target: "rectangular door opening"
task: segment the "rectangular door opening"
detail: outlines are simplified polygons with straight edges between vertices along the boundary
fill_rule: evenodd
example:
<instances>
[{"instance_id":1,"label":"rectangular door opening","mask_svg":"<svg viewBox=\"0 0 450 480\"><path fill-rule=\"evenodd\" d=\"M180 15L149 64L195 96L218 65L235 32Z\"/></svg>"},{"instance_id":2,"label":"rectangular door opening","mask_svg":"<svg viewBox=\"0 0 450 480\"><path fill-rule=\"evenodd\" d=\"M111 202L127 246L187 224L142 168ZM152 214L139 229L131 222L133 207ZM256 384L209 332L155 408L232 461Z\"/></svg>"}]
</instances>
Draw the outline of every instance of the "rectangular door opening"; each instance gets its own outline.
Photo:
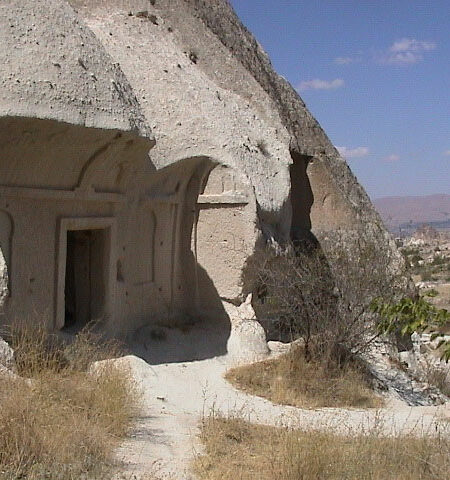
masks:
<instances>
[{"instance_id":1,"label":"rectangular door opening","mask_svg":"<svg viewBox=\"0 0 450 480\"><path fill-rule=\"evenodd\" d=\"M110 229L89 229L85 230L67 230L66 249L65 281L64 288L64 324L62 328L77 332L90 322L102 321L105 313L106 290L108 278L108 250Z\"/></svg>"}]
</instances>

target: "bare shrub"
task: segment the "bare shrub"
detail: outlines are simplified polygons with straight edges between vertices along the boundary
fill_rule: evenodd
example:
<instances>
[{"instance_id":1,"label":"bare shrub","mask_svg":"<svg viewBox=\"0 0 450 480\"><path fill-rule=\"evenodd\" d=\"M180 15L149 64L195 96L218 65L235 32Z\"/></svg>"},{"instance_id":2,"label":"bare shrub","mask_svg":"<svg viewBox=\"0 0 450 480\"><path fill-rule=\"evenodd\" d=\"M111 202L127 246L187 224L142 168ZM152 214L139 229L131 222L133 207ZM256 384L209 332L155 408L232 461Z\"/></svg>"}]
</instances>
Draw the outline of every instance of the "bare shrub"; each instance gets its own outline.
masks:
<instances>
[{"instance_id":1,"label":"bare shrub","mask_svg":"<svg viewBox=\"0 0 450 480\"><path fill-rule=\"evenodd\" d=\"M350 252L344 249L332 249L326 256L319 247L309 245L297 246L292 245L282 251L278 251L270 246L260 250L254 257L251 267L254 280L253 288L256 293L255 309L259 317L269 321L272 330L277 329L281 340L294 340L302 336L305 342L304 354L307 360L314 358L335 365L343 364L350 358L367 351L379 334L369 307L374 297L392 298L392 292L386 274L387 264L383 262L375 248L369 245L359 245Z\"/></svg>"},{"instance_id":2,"label":"bare shrub","mask_svg":"<svg viewBox=\"0 0 450 480\"><path fill-rule=\"evenodd\" d=\"M6 480L24 478L35 480L46 478L68 480L83 478L110 478L111 454L119 438L125 434L138 405L138 392L130 373L109 362L94 374L87 372L89 360L114 357L117 351L95 341L91 333L82 332L70 347L57 343L55 338L39 328L12 328L11 343L15 347L19 374L30 378L13 380L0 376L0 478Z\"/></svg>"},{"instance_id":3,"label":"bare shrub","mask_svg":"<svg viewBox=\"0 0 450 480\"><path fill-rule=\"evenodd\" d=\"M226 418L212 415L204 420L201 432L201 438L205 446L206 454L195 459L194 470L200 480L219 480L236 478L242 480L300 480L332 479L363 480L426 480L447 478L450 467L450 443L447 437L431 438L399 435L392 437L382 437L375 427L364 435L352 432L347 436L337 434L253 425L239 418Z\"/></svg>"}]
</instances>

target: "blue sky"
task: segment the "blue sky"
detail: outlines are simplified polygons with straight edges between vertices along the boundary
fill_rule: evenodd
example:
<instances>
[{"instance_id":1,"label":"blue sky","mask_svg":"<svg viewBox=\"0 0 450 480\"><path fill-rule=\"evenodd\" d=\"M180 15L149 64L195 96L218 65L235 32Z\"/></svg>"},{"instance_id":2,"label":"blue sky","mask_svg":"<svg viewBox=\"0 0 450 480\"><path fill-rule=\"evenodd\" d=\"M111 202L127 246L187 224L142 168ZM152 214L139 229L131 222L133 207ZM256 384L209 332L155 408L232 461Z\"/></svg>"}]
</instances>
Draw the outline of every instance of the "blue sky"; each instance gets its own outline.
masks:
<instances>
[{"instance_id":1,"label":"blue sky","mask_svg":"<svg viewBox=\"0 0 450 480\"><path fill-rule=\"evenodd\" d=\"M243 23L252 31L269 55L276 70L296 88L333 143L340 148L359 180L373 198L391 195L423 195L437 193L450 193L450 0L276 0L230 0Z\"/></svg>"}]
</instances>

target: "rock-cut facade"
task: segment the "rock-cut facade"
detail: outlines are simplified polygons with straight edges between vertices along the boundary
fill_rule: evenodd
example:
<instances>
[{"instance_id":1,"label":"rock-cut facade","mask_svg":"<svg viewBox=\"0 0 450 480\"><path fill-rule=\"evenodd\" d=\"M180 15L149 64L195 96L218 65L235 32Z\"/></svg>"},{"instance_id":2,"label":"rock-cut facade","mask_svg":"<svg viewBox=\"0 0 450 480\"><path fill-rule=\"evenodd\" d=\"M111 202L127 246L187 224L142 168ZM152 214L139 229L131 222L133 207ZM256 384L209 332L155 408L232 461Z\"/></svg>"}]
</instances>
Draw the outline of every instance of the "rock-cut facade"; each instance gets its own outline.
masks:
<instances>
[{"instance_id":1,"label":"rock-cut facade","mask_svg":"<svg viewBox=\"0 0 450 480\"><path fill-rule=\"evenodd\" d=\"M3 0L0 5L0 322L24 321L39 322L52 330L77 329L94 320L109 334L124 337L144 325L181 325L187 322L229 320L226 305L238 307L249 294L244 273L247 263L262 243L312 238L332 249L334 238L375 244L394 272L401 262L368 197L295 90L273 70L268 57L225 0Z\"/></svg>"}]
</instances>

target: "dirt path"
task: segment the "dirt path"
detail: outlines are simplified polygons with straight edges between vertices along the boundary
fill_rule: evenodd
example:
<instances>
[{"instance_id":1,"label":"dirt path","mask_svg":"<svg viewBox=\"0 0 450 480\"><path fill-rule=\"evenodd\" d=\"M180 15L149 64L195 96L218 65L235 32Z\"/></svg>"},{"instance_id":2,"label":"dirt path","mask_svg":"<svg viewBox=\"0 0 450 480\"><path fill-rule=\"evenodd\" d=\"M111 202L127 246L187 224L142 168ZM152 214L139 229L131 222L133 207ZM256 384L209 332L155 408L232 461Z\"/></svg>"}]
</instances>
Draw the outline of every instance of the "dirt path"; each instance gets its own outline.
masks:
<instances>
[{"instance_id":1,"label":"dirt path","mask_svg":"<svg viewBox=\"0 0 450 480\"><path fill-rule=\"evenodd\" d=\"M142 389L145 415L139 419L132 434L118 451L118 456L123 461L126 478L138 477L146 472L157 471L161 474L169 474L177 480L193 480L188 470L190 459L202 449L197 438L199 423L203 415L215 411L228 415L238 414L253 422L275 425L283 425L311 429L331 429L343 432L363 432L375 425L386 434L416 432L434 434L449 427L449 421L442 421L443 417L450 418L450 404L434 407L410 407L400 400L390 399L386 408L375 410L342 409L330 408L307 410L273 404L265 399L248 395L233 388L223 377L228 366L226 355L203 360L167 363L156 363L155 354L164 356L160 346L169 356L172 347L171 340L177 344L180 338L164 340L163 345L141 346L140 356L144 357L149 350L154 355L146 361L135 356L128 356L116 361L129 366ZM206 341L204 336L196 337Z\"/></svg>"}]
</instances>

